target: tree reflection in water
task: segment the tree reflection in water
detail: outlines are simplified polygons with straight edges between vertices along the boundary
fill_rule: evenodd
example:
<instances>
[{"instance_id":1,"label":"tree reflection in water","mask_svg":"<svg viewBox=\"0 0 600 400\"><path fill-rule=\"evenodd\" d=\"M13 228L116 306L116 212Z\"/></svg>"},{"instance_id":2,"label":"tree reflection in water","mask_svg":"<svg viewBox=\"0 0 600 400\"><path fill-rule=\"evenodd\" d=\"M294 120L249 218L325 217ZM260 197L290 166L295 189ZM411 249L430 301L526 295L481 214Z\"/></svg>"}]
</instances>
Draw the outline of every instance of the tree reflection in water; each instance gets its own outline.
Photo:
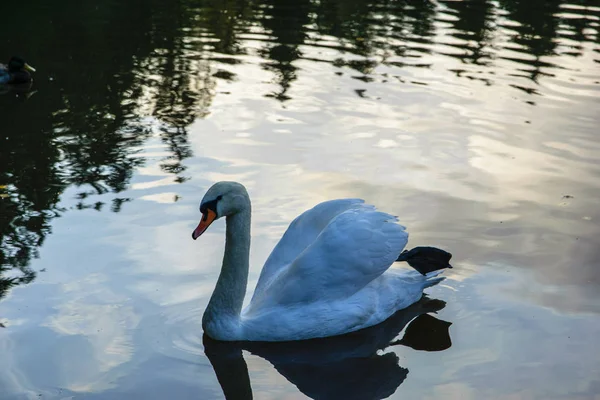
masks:
<instances>
[{"instance_id":1,"label":"tree reflection in water","mask_svg":"<svg viewBox=\"0 0 600 400\"><path fill-rule=\"evenodd\" d=\"M570 7L568 17L561 13L567 1L482 0L446 1L333 0L286 2L282 0L249 1L245 0L107 1L92 5L69 0L48 7L43 1L5 3L4 15L29 15L27 19L5 19L0 27L1 36L8 38L0 48L3 54L22 54L39 69L30 93L0 89L0 118L4 123L0 139L0 299L13 286L31 282L37 274L29 266L45 239L51 232L52 220L67 211L59 206L61 194L69 187L77 188L77 208L117 212L132 199L123 195L136 168L144 164L144 157L135 154L149 140L158 138L170 151L159 166L181 183L190 178L183 160L193 155L188 140L188 128L194 120L208 115L218 81L242 79L234 70L246 54L261 56L261 67L272 74L275 86L265 85L265 95L284 102L293 97L293 85L302 72L297 61L334 64L366 83L382 78L372 73L380 65L402 68L432 68L432 54L457 59L462 67L450 69L459 77L481 80L487 85L498 84L494 76L501 73L523 78L527 84L511 86L532 96L539 95L536 85L558 68L558 57L582 57L585 42L600 43L600 34L594 24L600 15L592 0L579 0L576 8ZM514 70L495 70L497 62L510 60ZM247 33L252 33L258 47L247 47ZM438 35L440 26L453 38ZM307 45L319 51L307 54ZM562 39L569 39L568 46L561 46ZM366 96L362 88L356 94Z\"/></svg>"}]
</instances>

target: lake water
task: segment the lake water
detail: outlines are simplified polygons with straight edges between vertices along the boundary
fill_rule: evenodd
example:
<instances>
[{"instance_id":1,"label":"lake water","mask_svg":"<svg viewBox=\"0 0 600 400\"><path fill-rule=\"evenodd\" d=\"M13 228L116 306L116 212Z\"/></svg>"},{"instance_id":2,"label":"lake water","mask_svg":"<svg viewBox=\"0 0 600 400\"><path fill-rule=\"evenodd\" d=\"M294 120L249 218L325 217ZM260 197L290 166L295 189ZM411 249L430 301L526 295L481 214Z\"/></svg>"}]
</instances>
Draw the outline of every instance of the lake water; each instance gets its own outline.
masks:
<instances>
[{"instance_id":1,"label":"lake water","mask_svg":"<svg viewBox=\"0 0 600 400\"><path fill-rule=\"evenodd\" d=\"M413 1L309 0L294 1L97 1L91 4L69 0L52 4L35 0L3 4L0 47L3 59L18 53L38 69L31 89L0 89L0 388L3 399L223 399L297 399L600 399L600 0ZM432 245L452 251L454 268L443 283L427 291L437 313L426 304L359 338L261 348L218 344L202 339L201 317L217 277L224 245L224 221L219 221L197 242L189 237L199 218L198 204L212 182L227 179L245 183L253 202L250 290L254 287L264 260L294 216L324 199L358 196L399 217L410 233L409 246ZM390 339L413 336L386 348Z\"/></svg>"}]
</instances>

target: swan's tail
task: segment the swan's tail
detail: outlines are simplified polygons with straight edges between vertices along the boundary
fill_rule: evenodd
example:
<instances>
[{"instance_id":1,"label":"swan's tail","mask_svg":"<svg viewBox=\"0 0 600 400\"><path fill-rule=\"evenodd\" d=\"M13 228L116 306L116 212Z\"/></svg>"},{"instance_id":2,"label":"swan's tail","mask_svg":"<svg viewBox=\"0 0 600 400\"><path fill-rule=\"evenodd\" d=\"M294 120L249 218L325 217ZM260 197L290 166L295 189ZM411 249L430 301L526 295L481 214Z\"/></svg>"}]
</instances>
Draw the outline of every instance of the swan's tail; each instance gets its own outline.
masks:
<instances>
[{"instance_id":1,"label":"swan's tail","mask_svg":"<svg viewBox=\"0 0 600 400\"><path fill-rule=\"evenodd\" d=\"M433 286L439 283L445 279L445 277L439 277L437 276L443 272L443 270L438 270L425 274L425 278L423 282L423 289Z\"/></svg>"},{"instance_id":2,"label":"swan's tail","mask_svg":"<svg viewBox=\"0 0 600 400\"><path fill-rule=\"evenodd\" d=\"M443 250L433 247L427 247L424 246L420 247L416 247L409 251L406 250L402 252L396 261L405 261L412 267L423 275L426 275L431 272L440 270L453 267L449 264L452 254Z\"/></svg>"}]
</instances>

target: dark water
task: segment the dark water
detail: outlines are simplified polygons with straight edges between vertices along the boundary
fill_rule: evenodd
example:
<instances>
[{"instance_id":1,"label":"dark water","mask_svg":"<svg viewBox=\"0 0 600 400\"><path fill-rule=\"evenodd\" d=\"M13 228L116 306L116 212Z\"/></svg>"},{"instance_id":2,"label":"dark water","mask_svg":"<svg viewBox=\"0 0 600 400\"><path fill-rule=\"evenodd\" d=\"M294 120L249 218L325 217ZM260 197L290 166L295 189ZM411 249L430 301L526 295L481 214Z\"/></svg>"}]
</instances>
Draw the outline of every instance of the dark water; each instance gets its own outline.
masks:
<instances>
[{"instance_id":1,"label":"dark water","mask_svg":"<svg viewBox=\"0 0 600 400\"><path fill-rule=\"evenodd\" d=\"M3 399L165 399L248 398L253 391L255 399L418 399L598 399L600 395L600 141L600 1L300 1L97 1L94 5L70 0L52 3L37 1L3 3L0 46L2 58L19 53L38 69L32 88L1 89L0 102L0 384ZM253 201L253 241L250 289L254 287L261 265L291 219L319 201L339 197L361 197L398 216L411 232L410 246L430 244L452 251L455 266L443 284L429 290L430 300L361 335L323 343L244 347L203 342L200 319L217 276L223 249L224 223L217 224L197 243L190 239L202 193L216 180L239 180L247 186Z\"/></svg>"}]
</instances>

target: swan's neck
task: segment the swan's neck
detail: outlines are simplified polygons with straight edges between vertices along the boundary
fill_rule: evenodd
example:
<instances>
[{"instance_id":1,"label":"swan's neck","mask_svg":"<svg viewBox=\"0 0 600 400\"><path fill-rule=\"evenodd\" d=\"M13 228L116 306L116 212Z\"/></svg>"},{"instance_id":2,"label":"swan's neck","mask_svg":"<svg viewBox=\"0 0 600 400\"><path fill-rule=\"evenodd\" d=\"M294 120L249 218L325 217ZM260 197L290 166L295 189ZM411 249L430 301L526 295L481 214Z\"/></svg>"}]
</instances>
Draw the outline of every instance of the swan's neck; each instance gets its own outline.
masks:
<instances>
[{"instance_id":1,"label":"swan's neck","mask_svg":"<svg viewBox=\"0 0 600 400\"><path fill-rule=\"evenodd\" d=\"M203 317L203 329L213 338L225 335L230 336L234 332L223 332L238 328L234 325L239 325L239 320L247 285L249 266L250 234L251 212L250 207L226 218L226 243L221 272ZM221 332L214 332L216 330Z\"/></svg>"}]
</instances>

